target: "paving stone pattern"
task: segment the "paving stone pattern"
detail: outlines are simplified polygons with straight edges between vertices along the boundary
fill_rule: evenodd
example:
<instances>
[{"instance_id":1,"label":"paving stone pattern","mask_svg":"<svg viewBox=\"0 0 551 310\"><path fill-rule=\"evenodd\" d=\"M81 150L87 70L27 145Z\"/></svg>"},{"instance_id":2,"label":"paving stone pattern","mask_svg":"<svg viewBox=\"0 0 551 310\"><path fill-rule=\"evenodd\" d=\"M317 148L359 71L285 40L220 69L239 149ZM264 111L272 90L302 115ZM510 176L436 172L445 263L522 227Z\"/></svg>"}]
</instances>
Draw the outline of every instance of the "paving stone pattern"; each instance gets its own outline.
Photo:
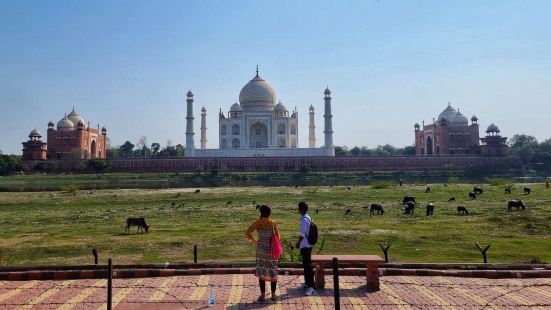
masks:
<instances>
[{"instance_id":1,"label":"paving stone pattern","mask_svg":"<svg viewBox=\"0 0 551 310\"><path fill-rule=\"evenodd\" d=\"M353 276L344 276L340 278L341 309L538 309L551 309L551 278L523 279L492 279L448 277L386 276L381 278L381 290L377 292L365 292L365 277ZM259 292L257 278L252 275L206 275L156 278L114 279L113 308L120 309L334 309L332 277L326 277L326 289L313 296L306 297L296 286L302 282L302 276L281 276L277 293L279 297L276 302L258 302ZM0 281L0 309L106 309L106 279L89 279L85 280L40 281ZM215 285L216 304L213 308L207 306L208 284Z\"/></svg>"}]
</instances>

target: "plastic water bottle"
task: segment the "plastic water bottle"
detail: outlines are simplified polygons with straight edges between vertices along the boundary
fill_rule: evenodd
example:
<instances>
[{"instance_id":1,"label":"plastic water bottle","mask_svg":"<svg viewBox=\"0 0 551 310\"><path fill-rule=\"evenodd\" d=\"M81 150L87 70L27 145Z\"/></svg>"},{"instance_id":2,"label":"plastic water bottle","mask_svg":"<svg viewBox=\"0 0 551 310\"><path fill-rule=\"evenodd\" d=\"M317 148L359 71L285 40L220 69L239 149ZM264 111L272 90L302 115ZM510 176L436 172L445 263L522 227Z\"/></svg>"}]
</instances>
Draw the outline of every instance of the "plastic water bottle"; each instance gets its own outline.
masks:
<instances>
[{"instance_id":1,"label":"plastic water bottle","mask_svg":"<svg viewBox=\"0 0 551 310\"><path fill-rule=\"evenodd\" d=\"M214 293L214 288L212 284L209 284L208 286L209 290L208 305L210 307L215 305L215 301L216 301Z\"/></svg>"}]
</instances>

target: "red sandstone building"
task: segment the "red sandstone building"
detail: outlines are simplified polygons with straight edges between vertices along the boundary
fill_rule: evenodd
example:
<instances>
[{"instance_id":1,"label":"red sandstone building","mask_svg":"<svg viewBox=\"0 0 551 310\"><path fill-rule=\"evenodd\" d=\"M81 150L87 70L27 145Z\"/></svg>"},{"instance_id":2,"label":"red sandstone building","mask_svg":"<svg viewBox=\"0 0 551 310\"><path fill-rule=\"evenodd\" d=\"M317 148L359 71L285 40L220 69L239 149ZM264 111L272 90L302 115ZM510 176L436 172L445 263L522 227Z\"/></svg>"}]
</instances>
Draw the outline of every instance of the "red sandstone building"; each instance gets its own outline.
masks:
<instances>
[{"instance_id":1,"label":"red sandstone building","mask_svg":"<svg viewBox=\"0 0 551 310\"><path fill-rule=\"evenodd\" d=\"M423 124L422 128L417 122L415 125L415 140L416 156L423 156L456 155L476 155L501 156L506 155L507 146L506 143L506 138L496 135L494 128L490 128L493 124L488 129L486 138L479 139L479 131L478 118L472 115L470 126L468 119L460 112L449 105L439 114L438 119L431 124L427 125ZM479 145L482 140L483 146Z\"/></svg>"},{"instance_id":2,"label":"red sandstone building","mask_svg":"<svg viewBox=\"0 0 551 310\"><path fill-rule=\"evenodd\" d=\"M41 136L38 130L33 130L29 136L30 140L23 143L23 159L28 160L60 159L67 158L83 159L98 158L106 158L106 147L107 131L104 126L100 132L99 124L97 128L92 128L87 124L82 116L73 110L69 115L65 115L57 124L55 128L53 122L48 122L47 143L40 140Z\"/></svg>"}]
</instances>

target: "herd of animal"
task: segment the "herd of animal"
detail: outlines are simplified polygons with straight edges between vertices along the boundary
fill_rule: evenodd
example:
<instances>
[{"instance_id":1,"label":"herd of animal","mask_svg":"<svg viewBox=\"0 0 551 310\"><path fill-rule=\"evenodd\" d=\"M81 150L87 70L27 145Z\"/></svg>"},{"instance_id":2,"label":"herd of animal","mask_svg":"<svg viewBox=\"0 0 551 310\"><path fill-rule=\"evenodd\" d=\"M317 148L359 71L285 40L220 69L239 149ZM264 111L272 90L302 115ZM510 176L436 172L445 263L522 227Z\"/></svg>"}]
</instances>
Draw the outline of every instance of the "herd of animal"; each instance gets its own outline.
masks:
<instances>
[{"instance_id":1,"label":"herd of animal","mask_svg":"<svg viewBox=\"0 0 551 310\"><path fill-rule=\"evenodd\" d=\"M149 227L146 222L144 217L129 217L126 221L125 233L130 233L130 229L133 225L137 227L137 233L142 232L148 233ZM405 195L402 200L402 206L404 206L404 214L409 215L413 214L417 205L414 195ZM508 201L507 208L508 211L517 210L525 210L526 208L521 199L515 199ZM369 206L369 215L384 215L383 205L374 203ZM475 186L472 191L468 193L468 198L471 200L476 200L478 195L482 195L484 191L481 187ZM435 206L433 202L431 202L426 205L426 216L430 216L434 215ZM469 213L466 207L462 206L457 206L457 211L458 215L468 215ZM532 190L528 187L523 187L524 195L529 195ZM511 194L512 190L510 186L505 189L505 194ZM456 197L450 197L446 202L451 203L456 201ZM424 193L431 193L431 186L427 186ZM351 215L353 210L347 209L344 215ZM193 194L197 194L201 193L200 189L196 189ZM230 205L233 201L229 200L226 205ZM171 206L175 207L177 203L173 202ZM186 204L181 202L180 206L184 206ZM367 209L368 206L364 206L363 209ZM319 209L316 209L316 213L318 213ZM347 187L349 191L352 188ZM255 207L258 209L259 206Z\"/></svg>"},{"instance_id":2,"label":"herd of animal","mask_svg":"<svg viewBox=\"0 0 551 310\"><path fill-rule=\"evenodd\" d=\"M404 208L404 214L408 215L412 215L417 205L414 195L408 195L403 197L402 201L402 205ZM508 202L507 207L508 212L514 209L519 210L525 210L526 208L521 199L513 199ZM383 205L373 203L369 207L370 216L371 215L383 215L384 213ZM481 195L485 192L481 187L475 186L472 191L468 193L469 200L473 200L477 199L477 196ZM434 215L435 206L433 202L431 202L426 205L426 216L430 216ZM465 206L457 206L457 211L458 215L469 215L469 212ZM529 195L532 190L528 187L524 187L523 190L525 195ZM509 186L505 190L505 194L511 194L512 190ZM450 197L447 202L451 203L456 201L456 197ZM424 193L431 193L431 186L427 186ZM353 210L347 209L344 215L351 215ZM367 209L368 206L364 206L363 209Z\"/></svg>"}]
</instances>

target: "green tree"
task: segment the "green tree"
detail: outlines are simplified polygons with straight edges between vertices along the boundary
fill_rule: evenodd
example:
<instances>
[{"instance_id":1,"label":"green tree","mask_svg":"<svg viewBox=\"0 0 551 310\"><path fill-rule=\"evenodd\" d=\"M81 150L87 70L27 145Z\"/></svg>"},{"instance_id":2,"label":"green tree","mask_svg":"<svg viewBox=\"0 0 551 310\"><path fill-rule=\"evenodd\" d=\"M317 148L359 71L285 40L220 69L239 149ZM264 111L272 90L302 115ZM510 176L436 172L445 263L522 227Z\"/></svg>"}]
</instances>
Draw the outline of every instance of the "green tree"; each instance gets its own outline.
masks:
<instances>
[{"instance_id":1,"label":"green tree","mask_svg":"<svg viewBox=\"0 0 551 310\"><path fill-rule=\"evenodd\" d=\"M152 154L154 157L158 156L159 152L161 148L161 145L159 143L155 142L151 144L151 148Z\"/></svg>"},{"instance_id":2,"label":"green tree","mask_svg":"<svg viewBox=\"0 0 551 310\"><path fill-rule=\"evenodd\" d=\"M130 141L126 141L124 144L119 147L118 151L118 155L121 157L126 157L124 158L132 157L133 155L134 143L133 145Z\"/></svg>"},{"instance_id":3,"label":"green tree","mask_svg":"<svg viewBox=\"0 0 551 310\"><path fill-rule=\"evenodd\" d=\"M23 162L21 157L20 156L12 155L8 155L0 154L0 175L6 175L17 172L26 171L28 170L27 165Z\"/></svg>"},{"instance_id":4,"label":"green tree","mask_svg":"<svg viewBox=\"0 0 551 310\"><path fill-rule=\"evenodd\" d=\"M538 149L538 143L535 137L529 135L523 134L516 134L510 139L508 143L510 147L509 152L509 156L519 158L523 164L527 164L533 161L535 155Z\"/></svg>"}]
</instances>

